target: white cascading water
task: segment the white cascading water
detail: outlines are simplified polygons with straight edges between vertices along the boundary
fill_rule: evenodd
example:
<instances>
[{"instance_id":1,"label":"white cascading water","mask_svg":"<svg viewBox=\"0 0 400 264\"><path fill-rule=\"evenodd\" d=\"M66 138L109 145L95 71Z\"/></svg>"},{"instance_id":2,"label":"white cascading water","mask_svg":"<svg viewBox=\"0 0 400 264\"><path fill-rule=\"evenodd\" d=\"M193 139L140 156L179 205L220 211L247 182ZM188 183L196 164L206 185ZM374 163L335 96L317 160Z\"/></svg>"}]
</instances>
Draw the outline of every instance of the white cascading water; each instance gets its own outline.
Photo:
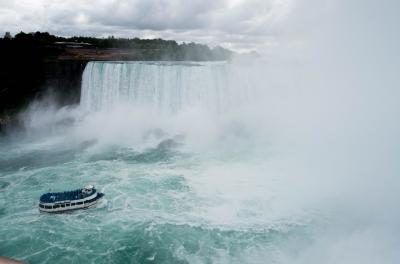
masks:
<instances>
[{"instance_id":1,"label":"white cascading water","mask_svg":"<svg viewBox=\"0 0 400 264\"><path fill-rule=\"evenodd\" d=\"M246 79L232 79L232 70L226 62L188 63L152 62L89 62L85 69L82 79L81 106L87 111L94 111L111 108L116 105L123 102L131 104L150 106L163 113L173 113L189 106L200 105L212 111L217 112L231 108L251 97L249 89L243 89L248 85L232 85L238 82L245 84ZM226 78L229 73L230 77Z\"/></svg>"}]
</instances>

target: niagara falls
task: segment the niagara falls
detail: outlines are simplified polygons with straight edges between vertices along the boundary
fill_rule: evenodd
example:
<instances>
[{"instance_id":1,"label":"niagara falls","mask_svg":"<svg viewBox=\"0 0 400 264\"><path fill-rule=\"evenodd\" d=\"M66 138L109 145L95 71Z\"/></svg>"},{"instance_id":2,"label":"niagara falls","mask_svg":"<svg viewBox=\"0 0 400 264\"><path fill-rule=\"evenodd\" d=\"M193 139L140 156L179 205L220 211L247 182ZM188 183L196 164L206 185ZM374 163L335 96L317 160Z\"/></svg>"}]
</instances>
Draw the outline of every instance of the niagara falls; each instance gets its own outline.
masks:
<instances>
[{"instance_id":1,"label":"niagara falls","mask_svg":"<svg viewBox=\"0 0 400 264\"><path fill-rule=\"evenodd\" d=\"M38 0L27 3L0 2L0 27L5 34L0 42L0 263L297 263L400 263L400 211L397 204L400 199L400 122L399 58L400 36L398 30L400 5L395 1L296 0L204 1L101 1L95 4L85 0L80 2Z\"/></svg>"}]
</instances>

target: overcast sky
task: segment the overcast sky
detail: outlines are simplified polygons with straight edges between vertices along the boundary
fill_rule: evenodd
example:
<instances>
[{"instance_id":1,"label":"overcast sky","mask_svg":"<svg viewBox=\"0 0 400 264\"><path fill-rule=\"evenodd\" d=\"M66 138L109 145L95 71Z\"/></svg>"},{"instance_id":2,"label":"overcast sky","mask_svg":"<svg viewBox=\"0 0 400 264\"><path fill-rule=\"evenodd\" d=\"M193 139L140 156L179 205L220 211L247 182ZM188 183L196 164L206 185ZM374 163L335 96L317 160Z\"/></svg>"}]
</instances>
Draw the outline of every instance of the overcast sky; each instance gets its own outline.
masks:
<instances>
[{"instance_id":1,"label":"overcast sky","mask_svg":"<svg viewBox=\"0 0 400 264\"><path fill-rule=\"evenodd\" d=\"M294 0L135 0L10 0L0 0L0 31L9 31L13 34L20 32L47 31L53 34L65 36L86 35L101 37L112 35L119 37L162 38L188 42L192 41L207 44L211 46L219 45L238 51L245 51L256 50L262 53L269 46L274 44L275 36L279 34L280 27L290 15L295 5Z\"/></svg>"}]
</instances>

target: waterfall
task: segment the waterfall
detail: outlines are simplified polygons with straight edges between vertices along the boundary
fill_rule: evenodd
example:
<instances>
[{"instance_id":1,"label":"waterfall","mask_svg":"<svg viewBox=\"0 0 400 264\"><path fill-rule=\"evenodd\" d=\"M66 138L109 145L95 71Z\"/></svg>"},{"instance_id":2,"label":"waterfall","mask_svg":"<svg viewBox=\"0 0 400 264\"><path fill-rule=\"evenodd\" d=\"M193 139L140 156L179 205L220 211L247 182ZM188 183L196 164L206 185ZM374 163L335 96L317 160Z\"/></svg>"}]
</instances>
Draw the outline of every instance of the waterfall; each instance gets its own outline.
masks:
<instances>
[{"instance_id":1,"label":"waterfall","mask_svg":"<svg viewBox=\"0 0 400 264\"><path fill-rule=\"evenodd\" d=\"M81 100L81 106L88 111L96 111L110 108L120 103L125 103L152 107L163 113L173 113L190 106L199 105L213 111L221 111L233 106L247 97L245 89L237 89L236 81L232 80L230 66L224 62L204 62L200 63L186 62L182 63L174 62L89 62L84 71L82 79Z\"/></svg>"}]
</instances>

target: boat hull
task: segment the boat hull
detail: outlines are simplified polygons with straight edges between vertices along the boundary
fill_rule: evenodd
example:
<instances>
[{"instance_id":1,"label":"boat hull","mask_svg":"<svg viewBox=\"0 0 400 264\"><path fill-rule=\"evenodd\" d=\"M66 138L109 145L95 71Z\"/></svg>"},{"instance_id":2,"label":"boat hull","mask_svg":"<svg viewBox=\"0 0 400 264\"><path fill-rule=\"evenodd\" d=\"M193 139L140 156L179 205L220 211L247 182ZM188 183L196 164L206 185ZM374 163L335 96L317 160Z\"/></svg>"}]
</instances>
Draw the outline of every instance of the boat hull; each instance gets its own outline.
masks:
<instances>
[{"instance_id":1,"label":"boat hull","mask_svg":"<svg viewBox=\"0 0 400 264\"><path fill-rule=\"evenodd\" d=\"M39 203L39 211L43 212L52 213L58 213L75 210L80 209L85 209L95 205L104 195L103 193L97 193L92 197L88 197L86 198L88 199L67 201L54 203Z\"/></svg>"}]
</instances>

